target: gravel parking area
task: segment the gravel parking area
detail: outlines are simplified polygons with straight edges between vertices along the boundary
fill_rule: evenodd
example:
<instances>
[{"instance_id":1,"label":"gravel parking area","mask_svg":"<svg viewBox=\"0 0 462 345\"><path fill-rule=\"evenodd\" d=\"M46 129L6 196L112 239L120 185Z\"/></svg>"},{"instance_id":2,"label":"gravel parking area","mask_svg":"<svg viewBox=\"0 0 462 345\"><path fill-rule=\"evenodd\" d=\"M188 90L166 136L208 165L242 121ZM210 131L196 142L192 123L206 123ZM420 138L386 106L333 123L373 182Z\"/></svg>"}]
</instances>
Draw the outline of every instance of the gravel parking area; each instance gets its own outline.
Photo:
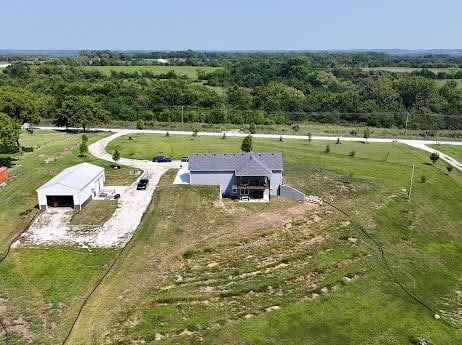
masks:
<instances>
[{"instance_id":1,"label":"gravel parking area","mask_svg":"<svg viewBox=\"0 0 462 345\"><path fill-rule=\"evenodd\" d=\"M170 163L155 163L148 161L121 158L118 164L140 169L143 173L136 182L123 191L122 187L110 187L122 191L118 204L118 207L111 218L100 227L85 230L69 224L74 210L67 208L50 208L38 216L30 228L15 244L16 246L22 243L45 244L73 244L83 247L117 247L125 245L133 235L141 221L143 215L150 203L154 192L161 177L168 169L174 168L179 169L181 164L178 160ZM89 146L90 153L101 159L112 161L111 155L105 151L106 145L112 140L126 133L116 133ZM146 190L136 191L137 181L142 178L148 178L150 181Z\"/></svg>"}]
</instances>

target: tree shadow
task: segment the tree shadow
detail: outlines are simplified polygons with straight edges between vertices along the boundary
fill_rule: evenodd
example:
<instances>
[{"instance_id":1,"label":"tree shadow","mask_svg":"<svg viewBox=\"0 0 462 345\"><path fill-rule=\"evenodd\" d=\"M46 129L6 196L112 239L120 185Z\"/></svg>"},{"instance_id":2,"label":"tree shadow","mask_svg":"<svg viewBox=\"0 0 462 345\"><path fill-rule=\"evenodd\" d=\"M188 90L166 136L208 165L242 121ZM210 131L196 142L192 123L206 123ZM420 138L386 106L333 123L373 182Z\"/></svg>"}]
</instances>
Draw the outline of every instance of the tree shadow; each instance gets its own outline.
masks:
<instances>
[{"instance_id":1,"label":"tree shadow","mask_svg":"<svg viewBox=\"0 0 462 345\"><path fill-rule=\"evenodd\" d=\"M0 156L0 166L4 166L8 168L10 168L16 164L14 162L18 159L14 158L8 157L1 158Z\"/></svg>"}]
</instances>

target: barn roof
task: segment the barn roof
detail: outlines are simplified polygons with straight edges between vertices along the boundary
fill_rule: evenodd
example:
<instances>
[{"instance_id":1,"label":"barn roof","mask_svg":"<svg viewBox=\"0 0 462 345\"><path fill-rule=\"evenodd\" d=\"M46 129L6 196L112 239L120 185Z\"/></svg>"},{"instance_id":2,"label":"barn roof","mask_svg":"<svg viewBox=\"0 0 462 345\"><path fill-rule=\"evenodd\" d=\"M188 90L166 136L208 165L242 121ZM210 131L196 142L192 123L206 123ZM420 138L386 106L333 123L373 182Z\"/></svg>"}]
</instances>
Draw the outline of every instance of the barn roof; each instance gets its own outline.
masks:
<instances>
[{"instance_id":1,"label":"barn roof","mask_svg":"<svg viewBox=\"0 0 462 345\"><path fill-rule=\"evenodd\" d=\"M78 190L81 190L100 175L104 170L104 168L85 162L65 169L57 175L37 189L37 191L48 188L48 187L59 184L64 186Z\"/></svg>"},{"instance_id":2,"label":"barn roof","mask_svg":"<svg viewBox=\"0 0 462 345\"><path fill-rule=\"evenodd\" d=\"M252 152L248 153L194 153L189 156L189 171L206 171L210 172L217 171L234 171L237 176L267 176L271 174L272 170L283 170L282 157L281 153L263 153Z\"/></svg>"}]
</instances>

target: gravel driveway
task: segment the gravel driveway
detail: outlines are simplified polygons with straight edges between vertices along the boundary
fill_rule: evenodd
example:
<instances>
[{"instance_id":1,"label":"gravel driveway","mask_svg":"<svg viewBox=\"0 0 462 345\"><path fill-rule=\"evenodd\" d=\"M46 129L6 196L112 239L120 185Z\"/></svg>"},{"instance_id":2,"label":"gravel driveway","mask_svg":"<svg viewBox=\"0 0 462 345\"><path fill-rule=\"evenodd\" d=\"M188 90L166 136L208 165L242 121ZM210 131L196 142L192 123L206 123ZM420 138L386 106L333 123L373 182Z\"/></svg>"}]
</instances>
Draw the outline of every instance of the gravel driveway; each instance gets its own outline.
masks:
<instances>
[{"instance_id":1,"label":"gravel driveway","mask_svg":"<svg viewBox=\"0 0 462 345\"><path fill-rule=\"evenodd\" d=\"M69 224L73 211L68 208L50 208L38 216L30 228L15 244L16 246L23 242L31 242L35 244L76 244L82 247L116 247L125 245L133 235L141 221L143 215L146 211L151 201L153 194L162 175L170 168L179 169L181 164L178 160L170 163L154 163L149 161L121 158L118 164L143 170L143 175L124 191L119 200L118 207L111 218L100 227L95 227L88 231L80 231ZM116 133L89 146L90 153L101 159L112 161L112 156L106 152L105 148L109 142L126 133ZM138 180L146 177L150 180L147 189L143 191L135 190Z\"/></svg>"}]
</instances>

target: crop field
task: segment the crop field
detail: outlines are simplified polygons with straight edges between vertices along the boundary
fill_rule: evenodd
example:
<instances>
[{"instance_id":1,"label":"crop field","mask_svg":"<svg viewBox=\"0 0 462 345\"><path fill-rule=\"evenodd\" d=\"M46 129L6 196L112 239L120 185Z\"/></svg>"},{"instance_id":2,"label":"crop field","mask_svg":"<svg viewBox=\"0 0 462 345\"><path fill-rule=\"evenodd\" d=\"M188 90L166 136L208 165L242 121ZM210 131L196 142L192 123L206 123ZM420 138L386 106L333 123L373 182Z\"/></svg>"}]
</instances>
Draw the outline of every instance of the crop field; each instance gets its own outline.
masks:
<instances>
[{"instance_id":1,"label":"crop field","mask_svg":"<svg viewBox=\"0 0 462 345\"><path fill-rule=\"evenodd\" d=\"M108 75L113 71L120 72L127 72L146 71L151 72L157 74L164 74L173 71L177 74L186 76L192 79L197 79L197 70L203 70L209 72L213 71L218 68L207 66L145 66L87 66L83 68L90 69L95 69L99 71Z\"/></svg>"}]
</instances>

